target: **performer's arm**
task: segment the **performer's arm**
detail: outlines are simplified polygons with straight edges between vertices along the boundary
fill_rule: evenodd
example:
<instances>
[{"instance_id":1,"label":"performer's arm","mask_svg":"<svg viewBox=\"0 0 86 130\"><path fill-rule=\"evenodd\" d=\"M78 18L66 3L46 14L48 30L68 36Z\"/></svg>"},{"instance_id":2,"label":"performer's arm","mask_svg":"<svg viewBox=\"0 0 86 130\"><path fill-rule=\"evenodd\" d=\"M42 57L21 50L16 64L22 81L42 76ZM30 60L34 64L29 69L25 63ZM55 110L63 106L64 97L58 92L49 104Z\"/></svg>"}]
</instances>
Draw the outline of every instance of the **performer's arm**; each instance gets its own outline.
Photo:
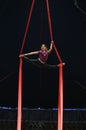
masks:
<instances>
[{"instance_id":1,"label":"performer's arm","mask_svg":"<svg viewBox=\"0 0 86 130\"><path fill-rule=\"evenodd\" d=\"M53 48L54 41L51 41L49 51L48 49L48 53L52 53L51 52Z\"/></svg>"},{"instance_id":2,"label":"performer's arm","mask_svg":"<svg viewBox=\"0 0 86 130\"><path fill-rule=\"evenodd\" d=\"M20 54L19 57L21 57L33 55L38 54L38 51L36 51L32 52L23 54Z\"/></svg>"}]
</instances>

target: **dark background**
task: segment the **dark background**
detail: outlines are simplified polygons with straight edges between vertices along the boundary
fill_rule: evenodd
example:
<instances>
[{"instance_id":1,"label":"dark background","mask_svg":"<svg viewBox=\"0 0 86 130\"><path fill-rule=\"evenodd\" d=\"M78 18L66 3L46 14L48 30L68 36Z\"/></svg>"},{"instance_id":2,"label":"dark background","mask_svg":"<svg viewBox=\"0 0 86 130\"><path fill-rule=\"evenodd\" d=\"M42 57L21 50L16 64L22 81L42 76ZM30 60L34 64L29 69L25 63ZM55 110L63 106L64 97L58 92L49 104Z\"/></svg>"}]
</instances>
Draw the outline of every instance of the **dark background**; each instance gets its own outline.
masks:
<instances>
[{"instance_id":1,"label":"dark background","mask_svg":"<svg viewBox=\"0 0 86 130\"><path fill-rule=\"evenodd\" d=\"M75 6L73 0L49 0L51 15L52 24L54 40L58 50L63 60L66 64L64 68L64 108L85 108L86 106L86 15L80 8L82 9L86 11L86 0L78 0L79 9ZM17 100L18 78L19 55L23 37L31 4L31 0L4 0L0 0L0 106L6 106L17 107ZM24 61L23 64L23 107L39 107L48 108L57 107L58 89L58 70L47 69L43 70L36 67ZM45 43L49 47L50 40L49 29L47 20L47 16L45 0L35 0L35 4L29 30L27 36L23 52L24 53L40 49L41 43ZM55 54L54 49L49 58L48 62L51 64L58 64L59 62Z\"/></svg>"}]
</instances>

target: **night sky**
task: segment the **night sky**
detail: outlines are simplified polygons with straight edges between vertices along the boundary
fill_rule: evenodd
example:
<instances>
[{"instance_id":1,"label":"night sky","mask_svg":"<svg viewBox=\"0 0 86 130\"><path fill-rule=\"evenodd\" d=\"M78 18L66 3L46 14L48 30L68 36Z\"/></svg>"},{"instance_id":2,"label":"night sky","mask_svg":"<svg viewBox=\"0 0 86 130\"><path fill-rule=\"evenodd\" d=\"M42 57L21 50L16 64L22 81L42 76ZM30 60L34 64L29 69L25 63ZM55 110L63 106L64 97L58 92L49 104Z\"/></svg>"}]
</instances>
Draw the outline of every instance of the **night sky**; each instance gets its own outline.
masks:
<instances>
[{"instance_id":1,"label":"night sky","mask_svg":"<svg viewBox=\"0 0 86 130\"><path fill-rule=\"evenodd\" d=\"M85 15L86 7L86 0L77 0L79 9L74 4L74 0L49 0L51 14L51 18L53 31L54 41L63 61L67 64L64 67L64 108L86 108L86 13ZM19 60L19 55L21 47L28 16L32 0L0 0L0 106L6 106L17 107L18 80ZM58 70L48 69L40 69L28 63L27 61L23 60L23 100L22 98L23 103L23 107L37 107L48 108L57 107L58 89ZM50 41L49 28L47 18L47 14L45 0L35 0L35 4L32 16L31 21L26 40L24 48L23 53L26 53L31 51L40 50L41 43L45 43L49 48ZM58 64L59 62L58 58L53 50L48 59L48 64ZM33 58L38 58L34 56Z\"/></svg>"}]
</instances>

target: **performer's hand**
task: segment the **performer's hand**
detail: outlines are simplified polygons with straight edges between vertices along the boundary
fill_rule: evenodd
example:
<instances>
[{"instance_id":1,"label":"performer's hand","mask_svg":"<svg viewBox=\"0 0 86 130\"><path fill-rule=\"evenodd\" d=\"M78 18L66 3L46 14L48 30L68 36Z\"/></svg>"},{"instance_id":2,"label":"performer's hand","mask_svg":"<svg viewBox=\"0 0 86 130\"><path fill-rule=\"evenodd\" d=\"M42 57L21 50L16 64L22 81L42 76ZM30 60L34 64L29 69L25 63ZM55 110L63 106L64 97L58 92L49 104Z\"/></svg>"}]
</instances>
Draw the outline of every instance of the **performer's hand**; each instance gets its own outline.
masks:
<instances>
[{"instance_id":1,"label":"performer's hand","mask_svg":"<svg viewBox=\"0 0 86 130\"><path fill-rule=\"evenodd\" d=\"M20 54L19 57L24 57L24 55L22 54Z\"/></svg>"},{"instance_id":2,"label":"performer's hand","mask_svg":"<svg viewBox=\"0 0 86 130\"><path fill-rule=\"evenodd\" d=\"M54 41L52 39L51 43L53 49L54 46Z\"/></svg>"},{"instance_id":3,"label":"performer's hand","mask_svg":"<svg viewBox=\"0 0 86 130\"><path fill-rule=\"evenodd\" d=\"M54 41L52 39L51 44L54 45Z\"/></svg>"}]
</instances>

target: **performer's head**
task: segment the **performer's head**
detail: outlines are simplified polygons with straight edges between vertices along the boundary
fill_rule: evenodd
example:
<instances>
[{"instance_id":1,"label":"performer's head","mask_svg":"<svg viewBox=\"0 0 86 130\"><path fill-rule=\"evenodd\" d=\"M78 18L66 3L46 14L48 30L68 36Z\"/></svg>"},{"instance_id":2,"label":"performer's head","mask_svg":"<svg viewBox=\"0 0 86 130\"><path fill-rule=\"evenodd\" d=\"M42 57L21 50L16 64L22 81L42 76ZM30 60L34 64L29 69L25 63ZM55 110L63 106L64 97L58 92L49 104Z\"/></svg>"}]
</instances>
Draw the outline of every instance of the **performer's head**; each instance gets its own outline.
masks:
<instances>
[{"instance_id":1,"label":"performer's head","mask_svg":"<svg viewBox=\"0 0 86 130\"><path fill-rule=\"evenodd\" d=\"M41 47L42 52L43 51L47 51L48 49L45 44L42 44Z\"/></svg>"}]
</instances>

